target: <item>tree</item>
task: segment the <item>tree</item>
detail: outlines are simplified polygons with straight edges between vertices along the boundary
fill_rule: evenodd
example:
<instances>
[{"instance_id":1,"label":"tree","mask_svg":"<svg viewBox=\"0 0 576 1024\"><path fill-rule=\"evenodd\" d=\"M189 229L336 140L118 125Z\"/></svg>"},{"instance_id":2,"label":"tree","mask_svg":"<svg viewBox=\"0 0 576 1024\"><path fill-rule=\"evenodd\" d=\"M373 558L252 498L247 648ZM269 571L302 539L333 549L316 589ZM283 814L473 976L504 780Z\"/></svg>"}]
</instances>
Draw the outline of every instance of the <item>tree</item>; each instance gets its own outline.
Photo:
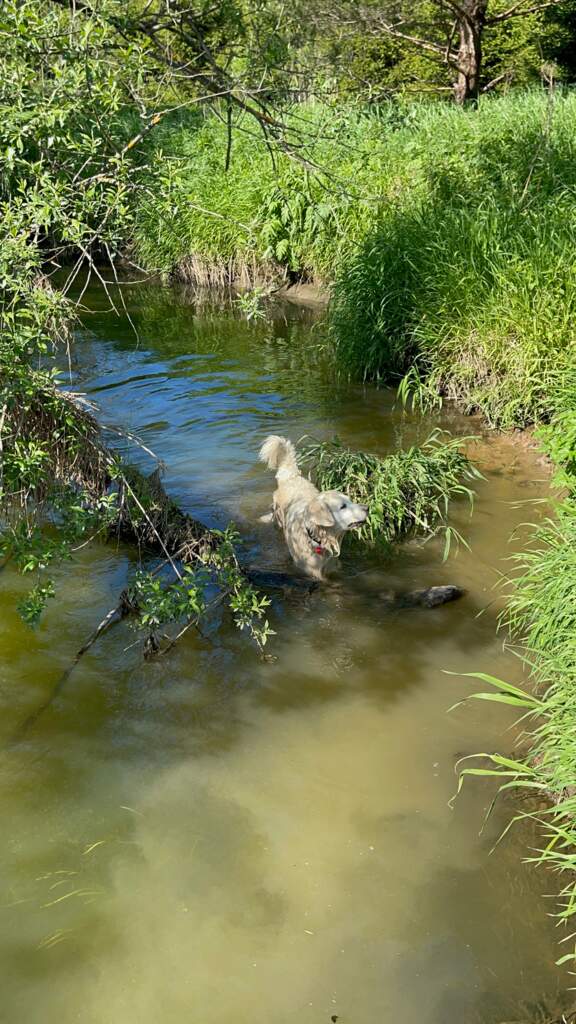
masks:
<instances>
[{"instance_id":1,"label":"tree","mask_svg":"<svg viewBox=\"0 0 576 1024\"><path fill-rule=\"evenodd\" d=\"M18 605L24 620L34 625L55 588L49 573L88 541L111 534L136 541L142 552L153 550L164 560L152 570L138 572L117 603L78 652L76 662L111 623L129 612L145 632L145 651L156 651L165 624L185 619L189 628L210 610L206 591L215 585L239 627L248 631L261 649L270 631L264 616L269 599L258 595L237 559L235 531L213 532L185 515L164 493L157 469L147 478L107 445L92 413L72 395L59 390L54 363L70 341L70 327L83 294L75 304L67 295L80 270L87 270L86 288L92 272L108 287L95 256L106 260L115 280L117 251L131 232L133 197L150 185L138 149L143 139L175 105L176 91L165 78L143 35L128 38L120 4L60 4L46 0L5 0L0 25L0 215L3 227L0 248L0 566L9 562L35 583ZM210 31L204 26L199 33L197 69L211 100L219 85L206 68L201 44ZM59 290L51 284L51 274L66 265L67 279ZM200 103L202 90L188 102Z\"/></svg>"},{"instance_id":2,"label":"tree","mask_svg":"<svg viewBox=\"0 0 576 1024\"><path fill-rule=\"evenodd\" d=\"M508 76L506 69L487 82L483 80L484 45L487 31L495 30L514 19L531 17L554 8L566 8L572 0L518 0L508 3L503 0L424 0L420 3L414 3L409 0L394 0L390 3L363 4L360 8L347 3L332 8L331 18L342 26L353 25L356 33L360 31L368 38L381 37L390 39L419 51L435 64L449 70L454 100L460 105L476 101L481 92L486 92Z\"/></svg>"}]
</instances>

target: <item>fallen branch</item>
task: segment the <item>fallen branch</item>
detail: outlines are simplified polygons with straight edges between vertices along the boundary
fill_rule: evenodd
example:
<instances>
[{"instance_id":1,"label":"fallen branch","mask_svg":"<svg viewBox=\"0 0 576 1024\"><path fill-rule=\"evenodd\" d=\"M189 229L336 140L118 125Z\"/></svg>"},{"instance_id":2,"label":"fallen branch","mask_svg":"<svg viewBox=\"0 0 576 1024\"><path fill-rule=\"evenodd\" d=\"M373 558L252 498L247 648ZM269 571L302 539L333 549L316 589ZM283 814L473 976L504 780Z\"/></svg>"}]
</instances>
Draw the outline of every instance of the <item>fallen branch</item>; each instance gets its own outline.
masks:
<instances>
[{"instance_id":1,"label":"fallen branch","mask_svg":"<svg viewBox=\"0 0 576 1024\"><path fill-rule=\"evenodd\" d=\"M25 737L29 730L50 707L61 693L73 671L84 655L113 623L122 619L132 610L129 601L127 591L123 591L118 604L107 613L77 652L72 662L64 672L43 703L30 714L19 727L16 733L9 742L9 746L22 741Z\"/></svg>"}]
</instances>

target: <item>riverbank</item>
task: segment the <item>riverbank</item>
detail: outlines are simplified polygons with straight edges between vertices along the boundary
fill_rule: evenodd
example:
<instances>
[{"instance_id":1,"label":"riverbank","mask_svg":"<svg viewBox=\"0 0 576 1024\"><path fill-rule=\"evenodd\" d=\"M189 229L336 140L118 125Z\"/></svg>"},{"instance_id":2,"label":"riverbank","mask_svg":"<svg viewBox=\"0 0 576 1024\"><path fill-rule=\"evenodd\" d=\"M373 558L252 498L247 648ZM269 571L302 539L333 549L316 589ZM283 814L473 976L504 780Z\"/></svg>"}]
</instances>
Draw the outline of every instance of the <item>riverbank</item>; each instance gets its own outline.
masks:
<instances>
[{"instance_id":1,"label":"riverbank","mask_svg":"<svg viewBox=\"0 0 576 1024\"><path fill-rule=\"evenodd\" d=\"M300 281L333 289L329 314L334 356L345 374L399 385L404 398L426 408L450 397L463 411L479 413L490 426L506 429L530 428L555 467L562 495L555 516L537 530L530 551L518 561L506 622L524 657L538 696L531 754L504 779L551 793L554 805L543 817L542 859L568 876L559 914L568 920L573 912L576 892L571 876L576 866L576 711L572 696L576 687L576 554L576 377L575 362L576 266L573 259L574 190L576 186L575 95L559 92L518 94L482 101L477 111L464 111L437 105L390 106L370 113L313 106L296 112L307 123L309 143L300 155L321 170L312 176L303 162L280 153L273 168L266 147L249 135L235 134L229 172L225 171L226 131L218 122L167 127L157 137L151 163L169 150L171 157L162 194L140 206L134 243L138 260L178 274L192 252L197 263L243 274L247 286L256 279L252 267L264 268L270 282Z\"/></svg>"},{"instance_id":2,"label":"riverbank","mask_svg":"<svg viewBox=\"0 0 576 1024\"><path fill-rule=\"evenodd\" d=\"M135 216L133 247L138 262L193 282L279 286L302 281L332 289L331 325L337 363L356 377L398 383L409 370L411 391L422 402L442 394L454 399L467 411L479 410L492 426L525 426L549 417L556 409L571 362L571 318L576 305L576 277L572 257L573 190L576 185L575 95L532 92L483 101L478 111L464 111L437 104L387 105L375 111L308 105L292 113L307 142L292 154L276 153L274 165L262 140L240 130L234 135L229 167L226 171L227 131L219 121L176 121L159 126L146 159L161 187L143 195Z\"/></svg>"}]
</instances>

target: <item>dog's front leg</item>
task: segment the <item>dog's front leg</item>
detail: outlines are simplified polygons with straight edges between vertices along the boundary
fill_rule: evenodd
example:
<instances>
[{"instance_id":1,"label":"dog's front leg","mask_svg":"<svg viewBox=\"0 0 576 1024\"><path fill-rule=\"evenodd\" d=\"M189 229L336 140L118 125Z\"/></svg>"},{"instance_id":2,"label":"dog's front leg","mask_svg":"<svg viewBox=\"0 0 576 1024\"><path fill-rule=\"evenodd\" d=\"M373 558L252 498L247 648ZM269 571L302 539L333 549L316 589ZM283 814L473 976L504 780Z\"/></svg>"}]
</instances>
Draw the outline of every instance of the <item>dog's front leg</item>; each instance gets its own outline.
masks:
<instances>
[{"instance_id":1,"label":"dog's front leg","mask_svg":"<svg viewBox=\"0 0 576 1024\"><path fill-rule=\"evenodd\" d=\"M259 522L268 524L273 523L274 519L274 512L272 511L259 517L258 520Z\"/></svg>"}]
</instances>

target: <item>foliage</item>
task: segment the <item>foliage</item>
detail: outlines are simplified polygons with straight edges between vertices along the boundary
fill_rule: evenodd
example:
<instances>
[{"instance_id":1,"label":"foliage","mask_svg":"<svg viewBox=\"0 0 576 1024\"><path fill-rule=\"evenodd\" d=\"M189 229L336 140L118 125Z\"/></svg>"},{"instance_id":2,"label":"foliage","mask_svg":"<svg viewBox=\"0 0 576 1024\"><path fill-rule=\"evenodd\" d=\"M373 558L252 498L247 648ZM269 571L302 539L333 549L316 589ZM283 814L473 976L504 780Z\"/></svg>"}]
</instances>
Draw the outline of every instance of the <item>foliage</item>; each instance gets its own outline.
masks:
<instances>
[{"instance_id":1,"label":"foliage","mask_svg":"<svg viewBox=\"0 0 576 1024\"><path fill-rule=\"evenodd\" d=\"M352 373L395 381L417 361L419 383L433 395L440 393L458 401L467 411L480 410L493 425L523 426L548 416L571 362L576 285L572 252L574 141L571 125L575 101L570 95L552 100L528 94L483 103L475 115L444 109L430 112L417 134L402 132L396 175L404 185L395 202L383 208L378 222L337 276L332 319L338 358Z\"/></svg>"},{"instance_id":2,"label":"foliage","mask_svg":"<svg viewBox=\"0 0 576 1024\"><path fill-rule=\"evenodd\" d=\"M555 483L559 486L573 491L576 487L576 409L558 411L550 423L539 428L538 435L544 448L556 467Z\"/></svg>"},{"instance_id":3,"label":"foliage","mask_svg":"<svg viewBox=\"0 0 576 1024\"><path fill-rule=\"evenodd\" d=\"M235 114L229 167L226 171L229 141L226 124L210 119L199 125L181 117L168 118L149 141L147 161L159 186L142 192L135 215L134 250L137 261L148 267L205 282L240 278L245 271L249 279L278 276L314 277L328 268L339 229L335 222L337 202L322 178L281 150L274 152L273 162L265 140L247 131L246 117ZM345 175L351 158L345 154L352 118L320 107L299 108L285 118L289 133L294 128L307 139L302 157ZM354 157L369 156L372 131L363 144L358 124L356 134L361 150ZM320 142L324 133L335 145Z\"/></svg>"},{"instance_id":4,"label":"foliage","mask_svg":"<svg viewBox=\"0 0 576 1024\"><path fill-rule=\"evenodd\" d=\"M204 265L221 266L224 280L246 269L249 278L268 273L334 283L330 315L337 363L355 376L397 383L408 370L421 398L443 394L458 401L467 411L480 410L494 426L523 426L550 416L571 362L576 301L572 230L576 159L573 125L576 97L559 89L556 93L528 92L484 100L472 113L437 104L385 105L369 112L310 103L291 112L309 138L305 157L323 170L315 175L279 152L273 169L265 144L247 133L235 135L229 171L225 170L227 139L225 126L211 120L200 127L166 122L151 146L149 163L164 176L160 194L146 195L138 209L134 238L137 257L148 265L193 276Z\"/></svg>"},{"instance_id":5,"label":"foliage","mask_svg":"<svg viewBox=\"0 0 576 1024\"><path fill-rule=\"evenodd\" d=\"M473 491L461 481L478 479L480 475L463 451L465 438L447 438L442 431L435 431L424 443L382 458L378 456L349 449L336 438L330 441L306 444L301 450L301 460L314 471L317 485L323 490L340 489L355 501L367 505L369 510L367 523L357 532L360 540L373 544L378 541L387 544L415 533L429 537L442 529L450 539L446 521L450 501L463 496L472 501Z\"/></svg>"},{"instance_id":6,"label":"foliage","mask_svg":"<svg viewBox=\"0 0 576 1024\"><path fill-rule=\"evenodd\" d=\"M263 303L263 298L265 293L262 288L254 288L240 295L237 300L238 306L246 318L247 322L262 320L266 319L266 312Z\"/></svg>"},{"instance_id":7,"label":"foliage","mask_svg":"<svg viewBox=\"0 0 576 1024\"><path fill-rule=\"evenodd\" d=\"M214 546L205 545L198 550L192 564L186 562L170 576L168 582L155 571L138 570L128 592L128 602L137 613L132 625L145 636L145 650L155 652L161 649L161 628L174 623L185 623L184 630L192 624L197 627L206 618L216 605L226 601L238 628L247 631L261 652L273 631L264 615L270 603L268 598L259 594L246 578L237 559L239 536L232 525L226 531L213 531ZM175 642L167 636L169 649Z\"/></svg>"},{"instance_id":8,"label":"foliage","mask_svg":"<svg viewBox=\"0 0 576 1024\"><path fill-rule=\"evenodd\" d=\"M466 6L432 0L412 0L408 3L401 2L365 4L356 20L356 28L350 32L343 31L343 24L352 22L357 5L340 0L332 20L342 28L338 37L333 40L334 60L337 54L340 65L338 84L341 95L359 97L371 101L384 99L392 93L444 97L451 93L454 71L446 57L450 38L454 60L459 40L453 24L459 10ZM529 85L539 81L544 63L554 64L558 76L566 82L575 80L576 68L573 50L566 44L573 34L576 5L573 0L545 5L538 11L539 3L510 4L504 0L489 0L487 7L488 20L482 34L482 58L481 89L509 90L511 86ZM396 22L402 32L432 46L425 47L382 28L382 21L393 27ZM513 9L517 12L517 16L491 22L491 18L502 15ZM529 12L521 15L522 7Z\"/></svg>"},{"instance_id":9,"label":"foliage","mask_svg":"<svg viewBox=\"0 0 576 1024\"><path fill-rule=\"evenodd\" d=\"M23 620L28 624L32 626L37 624L44 610L48 600L55 596L55 592L54 585L52 580L48 580L44 583L37 583L17 605L18 610Z\"/></svg>"},{"instance_id":10,"label":"foliage","mask_svg":"<svg viewBox=\"0 0 576 1024\"><path fill-rule=\"evenodd\" d=\"M184 515L164 494L156 474L146 479L106 447L92 413L75 396L60 390L58 362L69 343L75 310L66 293L82 266L101 277L95 257L105 255L113 269L118 249L130 233L134 194L151 183L151 175L134 156L134 146L151 123L148 111L159 99L146 45L119 41L109 20L120 8L113 0L92 14L84 8L77 16L49 0L10 1L3 6L1 19L0 148L5 157L0 178L0 208L4 229L0 244L0 540L2 556L35 582L18 606L25 621L35 626L48 599L55 595L53 571L87 542L113 533L166 556L164 576L142 571L136 578L128 604L151 643L162 624L183 618L196 625L209 610L204 591L218 589L240 628L248 630L261 649L270 631L263 617L268 601L256 593L239 566L233 533L217 536ZM51 271L71 259L65 290L57 292L50 284Z\"/></svg>"}]
</instances>

